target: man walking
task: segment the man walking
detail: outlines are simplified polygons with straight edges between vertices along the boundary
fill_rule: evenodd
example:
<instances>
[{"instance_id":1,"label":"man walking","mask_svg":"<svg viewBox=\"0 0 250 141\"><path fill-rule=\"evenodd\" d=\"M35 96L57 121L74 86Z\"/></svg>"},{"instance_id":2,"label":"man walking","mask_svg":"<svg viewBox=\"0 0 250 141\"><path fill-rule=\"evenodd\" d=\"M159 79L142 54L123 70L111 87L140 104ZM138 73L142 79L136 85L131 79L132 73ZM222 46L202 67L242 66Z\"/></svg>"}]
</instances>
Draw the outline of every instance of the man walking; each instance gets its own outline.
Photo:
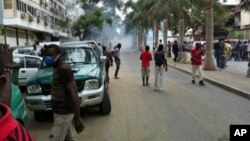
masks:
<instances>
[{"instance_id":1,"label":"man walking","mask_svg":"<svg viewBox=\"0 0 250 141\"><path fill-rule=\"evenodd\" d=\"M163 45L159 45L159 47L157 51L156 51L154 55L155 61L155 80L154 89L157 91L161 91L163 90L163 86L164 72L164 68L166 72L167 70L167 61L165 57L165 52L163 50Z\"/></svg>"},{"instance_id":2,"label":"man walking","mask_svg":"<svg viewBox=\"0 0 250 141\"><path fill-rule=\"evenodd\" d=\"M104 46L102 47L103 51L103 55L106 56L107 62L106 60L105 69L107 81L108 84L110 79L109 78L109 71L110 65L112 68L113 64L113 60L112 55L111 53L107 51L106 46Z\"/></svg>"},{"instance_id":3,"label":"man walking","mask_svg":"<svg viewBox=\"0 0 250 141\"><path fill-rule=\"evenodd\" d=\"M195 84L196 73L198 70L199 78L199 85L203 85L202 86L204 85L203 78L203 74L201 69L202 61L202 56L204 55L201 48L202 45L200 43L196 43L196 47L195 48L191 50L191 54L192 70L192 84Z\"/></svg>"},{"instance_id":4,"label":"man walking","mask_svg":"<svg viewBox=\"0 0 250 141\"><path fill-rule=\"evenodd\" d=\"M71 124L72 120L74 121L75 129L78 134L83 131L84 127L81 120L80 113L80 106L79 102L80 102L77 92L77 88L72 71L71 70L70 65L64 63L61 55L61 51L58 45L50 45L45 47L45 55L44 59L45 63L48 67L53 67L54 71L52 77L52 86L51 91L52 105L52 109L54 113L54 123L52 129L52 133L51 137L52 141L74 141L71 130Z\"/></svg>"},{"instance_id":5,"label":"man walking","mask_svg":"<svg viewBox=\"0 0 250 141\"><path fill-rule=\"evenodd\" d=\"M11 102L11 94L12 96L11 89L11 67L13 63L13 59L11 51L10 51L8 46L4 44L0 44L0 141L35 141L35 140L28 132L18 121L13 118L11 108L10 110Z\"/></svg>"},{"instance_id":6,"label":"man walking","mask_svg":"<svg viewBox=\"0 0 250 141\"><path fill-rule=\"evenodd\" d=\"M141 66L142 64L141 68L142 76L143 86L146 86L144 85L148 86L149 84L148 82L150 74L150 61L152 60L152 56L150 52L149 51L150 47L148 46L146 46L145 49L146 50L142 52L140 56L140 59L142 63ZM146 82L145 84L145 80L146 78Z\"/></svg>"},{"instance_id":7,"label":"man walking","mask_svg":"<svg viewBox=\"0 0 250 141\"><path fill-rule=\"evenodd\" d=\"M171 50L172 46L170 41L168 41L167 48L168 46L168 51L167 51L169 59L170 57L171 59L171 52L172 48Z\"/></svg>"},{"instance_id":8,"label":"man walking","mask_svg":"<svg viewBox=\"0 0 250 141\"><path fill-rule=\"evenodd\" d=\"M116 65L115 76L114 75L115 79L119 79L118 74L120 67L121 62L120 57L120 53L121 45L119 42L118 45L114 47L114 49L113 54Z\"/></svg>"},{"instance_id":9,"label":"man walking","mask_svg":"<svg viewBox=\"0 0 250 141\"><path fill-rule=\"evenodd\" d=\"M178 55L179 49L177 41L175 39L173 47L174 60L173 58L174 62L177 62Z\"/></svg>"}]
</instances>

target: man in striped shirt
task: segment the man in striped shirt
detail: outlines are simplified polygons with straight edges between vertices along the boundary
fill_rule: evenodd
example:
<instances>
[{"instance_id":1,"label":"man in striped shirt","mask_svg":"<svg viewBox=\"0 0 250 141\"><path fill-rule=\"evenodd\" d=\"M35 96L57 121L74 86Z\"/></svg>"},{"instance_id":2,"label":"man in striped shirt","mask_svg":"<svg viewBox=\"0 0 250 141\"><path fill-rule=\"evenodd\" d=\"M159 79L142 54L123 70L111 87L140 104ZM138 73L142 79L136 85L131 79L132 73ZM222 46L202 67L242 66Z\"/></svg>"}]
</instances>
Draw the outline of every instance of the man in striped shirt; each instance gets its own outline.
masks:
<instances>
[{"instance_id":1,"label":"man in striped shirt","mask_svg":"<svg viewBox=\"0 0 250 141\"><path fill-rule=\"evenodd\" d=\"M11 101L11 68L13 61L12 53L10 51L7 45L1 44L0 45L0 141L34 141L34 139L22 125L12 117L12 113L9 107L10 107Z\"/></svg>"}]
</instances>

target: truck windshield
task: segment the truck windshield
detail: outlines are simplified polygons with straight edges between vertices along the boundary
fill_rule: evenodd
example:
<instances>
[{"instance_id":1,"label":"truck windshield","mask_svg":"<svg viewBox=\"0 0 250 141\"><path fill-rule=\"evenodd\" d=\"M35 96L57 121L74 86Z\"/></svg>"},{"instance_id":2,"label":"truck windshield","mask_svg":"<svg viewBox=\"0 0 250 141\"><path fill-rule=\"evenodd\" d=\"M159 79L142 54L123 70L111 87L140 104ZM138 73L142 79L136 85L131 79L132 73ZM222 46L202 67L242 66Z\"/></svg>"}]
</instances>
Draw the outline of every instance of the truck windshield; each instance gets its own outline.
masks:
<instances>
[{"instance_id":1,"label":"truck windshield","mask_svg":"<svg viewBox=\"0 0 250 141\"><path fill-rule=\"evenodd\" d=\"M63 48L61 49L64 61L66 62L64 63L71 63L69 64L74 63L72 64L78 63L91 64L95 64L96 62L96 58L94 53L92 49L88 48L81 48L77 47L79 48Z\"/></svg>"},{"instance_id":2,"label":"truck windshield","mask_svg":"<svg viewBox=\"0 0 250 141\"><path fill-rule=\"evenodd\" d=\"M89 48L81 47L63 47L62 49L61 47L62 56L65 63L72 64L96 64L97 62L95 52L94 54L93 49ZM40 67L41 68L45 68L47 67L44 61Z\"/></svg>"}]
</instances>

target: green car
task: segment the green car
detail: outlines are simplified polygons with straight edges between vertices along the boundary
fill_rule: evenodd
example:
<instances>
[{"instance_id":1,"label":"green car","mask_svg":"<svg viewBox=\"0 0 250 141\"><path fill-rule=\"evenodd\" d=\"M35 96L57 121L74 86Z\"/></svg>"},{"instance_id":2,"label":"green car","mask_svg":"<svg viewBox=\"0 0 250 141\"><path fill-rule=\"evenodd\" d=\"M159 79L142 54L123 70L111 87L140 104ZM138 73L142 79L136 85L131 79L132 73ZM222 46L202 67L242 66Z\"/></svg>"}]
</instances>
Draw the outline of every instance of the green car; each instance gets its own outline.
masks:
<instances>
[{"instance_id":1,"label":"green car","mask_svg":"<svg viewBox=\"0 0 250 141\"><path fill-rule=\"evenodd\" d=\"M14 84L11 85L12 91L11 108L13 117L19 121L22 125L26 125L28 121L28 117L27 113L25 109L25 105L23 97L23 95L22 95L18 86Z\"/></svg>"},{"instance_id":2,"label":"green car","mask_svg":"<svg viewBox=\"0 0 250 141\"><path fill-rule=\"evenodd\" d=\"M85 42L71 42L65 43L60 45L64 62L70 64L73 72L78 91L78 95L80 99L80 107L98 107L101 114L109 114L111 111L111 105L108 93L106 81L105 79L106 77L104 66L106 58L99 55L101 50L90 45ZM28 109L34 112L34 116L35 120L43 120L43 115L44 111L52 111L51 100L51 87L52 75L53 69L46 66L43 60L38 71L29 81L27 87L27 94L25 97L25 101Z\"/></svg>"}]
</instances>

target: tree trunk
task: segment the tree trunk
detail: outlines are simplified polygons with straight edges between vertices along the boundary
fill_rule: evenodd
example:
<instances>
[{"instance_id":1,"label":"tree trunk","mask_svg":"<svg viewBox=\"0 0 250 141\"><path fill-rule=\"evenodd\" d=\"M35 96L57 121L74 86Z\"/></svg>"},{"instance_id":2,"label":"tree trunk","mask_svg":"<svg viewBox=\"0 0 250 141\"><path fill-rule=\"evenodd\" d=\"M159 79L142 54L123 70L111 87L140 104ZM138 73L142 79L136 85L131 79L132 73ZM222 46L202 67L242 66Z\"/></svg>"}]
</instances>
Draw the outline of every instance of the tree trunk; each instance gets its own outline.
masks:
<instances>
[{"instance_id":1,"label":"tree trunk","mask_svg":"<svg viewBox=\"0 0 250 141\"><path fill-rule=\"evenodd\" d=\"M179 48L179 58L178 56L179 59L177 60L181 61L183 57L182 52L182 48L184 40L184 19L182 18L180 19L179 20L179 44L178 42Z\"/></svg>"},{"instance_id":2,"label":"tree trunk","mask_svg":"<svg viewBox=\"0 0 250 141\"><path fill-rule=\"evenodd\" d=\"M157 43L158 43L159 35L159 23L155 21L154 24L154 37L153 35L154 39L154 46L156 42Z\"/></svg>"},{"instance_id":3,"label":"tree trunk","mask_svg":"<svg viewBox=\"0 0 250 141\"><path fill-rule=\"evenodd\" d=\"M212 71L216 70L215 63L214 64L213 47L213 42L214 26L214 21L213 4L213 0L207 0L207 7L206 24L206 57L204 65L204 70L212 70Z\"/></svg>"},{"instance_id":4,"label":"tree trunk","mask_svg":"<svg viewBox=\"0 0 250 141\"><path fill-rule=\"evenodd\" d=\"M147 43L147 38L146 40L147 36L147 32L146 28L143 28L142 31L142 44L145 46Z\"/></svg>"},{"instance_id":5,"label":"tree trunk","mask_svg":"<svg viewBox=\"0 0 250 141\"><path fill-rule=\"evenodd\" d=\"M167 52L167 46L168 32L168 22L166 18L163 22L163 41L164 47L164 51Z\"/></svg>"}]
</instances>

